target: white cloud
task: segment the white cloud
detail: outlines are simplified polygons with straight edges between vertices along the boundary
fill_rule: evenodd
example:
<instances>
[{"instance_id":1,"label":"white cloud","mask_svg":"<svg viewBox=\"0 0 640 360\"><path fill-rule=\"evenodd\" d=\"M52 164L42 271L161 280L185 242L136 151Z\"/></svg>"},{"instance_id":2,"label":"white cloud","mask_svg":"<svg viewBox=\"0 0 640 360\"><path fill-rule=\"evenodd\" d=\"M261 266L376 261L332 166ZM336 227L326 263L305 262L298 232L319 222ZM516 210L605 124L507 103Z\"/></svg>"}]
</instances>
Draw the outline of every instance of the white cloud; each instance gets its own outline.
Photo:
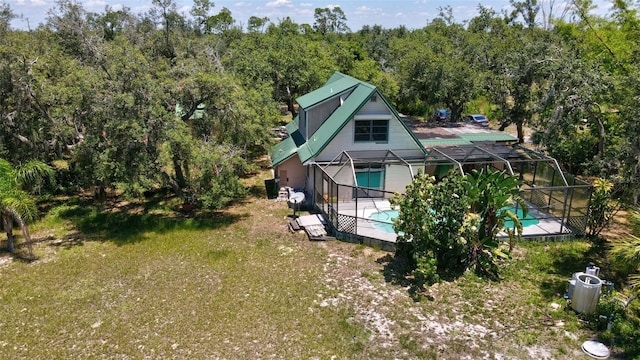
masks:
<instances>
[{"instance_id":1,"label":"white cloud","mask_svg":"<svg viewBox=\"0 0 640 360\"><path fill-rule=\"evenodd\" d=\"M293 5L291 1L289 0L274 0L276 1L269 2L265 5L268 7L293 7Z\"/></svg>"},{"instance_id":2,"label":"white cloud","mask_svg":"<svg viewBox=\"0 0 640 360\"><path fill-rule=\"evenodd\" d=\"M380 8L372 8L365 6L361 6L357 8L356 8L354 12L355 15L362 16L375 16L384 15L384 11Z\"/></svg>"},{"instance_id":3,"label":"white cloud","mask_svg":"<svg viewBox=\"0 0 640 360\"><path fill-rule=\"evenodd\" d=\"M244 2L238 2L234 4L236 7L243 8L252 8L253 6L253 4L252 3Z\"/></svg>"}]
</instances>

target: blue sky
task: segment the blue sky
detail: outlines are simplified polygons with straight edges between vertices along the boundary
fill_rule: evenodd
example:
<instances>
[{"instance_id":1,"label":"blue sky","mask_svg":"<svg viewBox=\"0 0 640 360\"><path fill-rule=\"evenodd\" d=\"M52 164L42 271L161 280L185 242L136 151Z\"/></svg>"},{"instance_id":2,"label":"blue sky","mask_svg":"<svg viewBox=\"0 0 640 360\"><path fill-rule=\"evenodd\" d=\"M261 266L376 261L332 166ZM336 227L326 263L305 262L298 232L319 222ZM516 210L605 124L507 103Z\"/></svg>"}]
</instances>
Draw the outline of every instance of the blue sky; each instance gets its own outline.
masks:
<instances>
[{"instance_id":1,"label":"blue sky","mask_svg":"<svg viewBox=\"0 0 640 360\"><path fill-rule=\"evenodd\" d=\"M365 25L380 25L385 28L394 28L402 24L411 29L423 27L437 16L439 8L449 5L453 10L453 14L456 22L462 22L476 16L478 4L492 8L498 12L511 8L509 0L409 0L405 1L383 0L366 1L322 0L211 0L215 4L212 13L216 15L224 6L230 10L234 19L244 26L250 16L268 17L273 23L288 16L298 23L313 24L315 8L340 6L347 18L348 24L352 31L357 31ZM54 7L54 0L0 0L8 4L15 14L25 17L12 21L12 27L19 29L27 29L28 24L32 29L45 20L48 11ZM129 8L135 13L146 13L151 6L152 0L92 0L88 1L79 1L86 11L102 13L108 4L116 11L124 6ZM554 12L559 14L561 10L571 0L542 0L541 3L548 9L553 4ZM597 6L596 15L606 15L610 6L611 0L593 0ZM188 15L194 0L176 0L179 12Z\"/></svg>"}]
</instances>

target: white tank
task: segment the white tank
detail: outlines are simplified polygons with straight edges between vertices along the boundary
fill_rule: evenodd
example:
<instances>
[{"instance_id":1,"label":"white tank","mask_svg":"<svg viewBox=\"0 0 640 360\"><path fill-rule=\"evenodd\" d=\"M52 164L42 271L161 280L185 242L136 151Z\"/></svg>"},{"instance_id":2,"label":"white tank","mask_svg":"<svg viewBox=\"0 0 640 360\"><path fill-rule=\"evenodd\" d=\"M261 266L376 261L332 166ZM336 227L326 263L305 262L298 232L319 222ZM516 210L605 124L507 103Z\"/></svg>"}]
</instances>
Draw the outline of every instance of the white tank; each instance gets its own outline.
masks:
<instances>
[{"instance_id":1,"label":"white tank","mask_svg":"<svg viewBox=\"0 0 640 360\"><path fill-rule=\"evenodd\" d=\"M593 275L583 273L577 275L576 283L573 291L573 295L571 299L571 305L574 310L580 313L593 313L596 309L599 298L601 292L602 280Z\"/></svg>"},{"instance_id":2,"label":"white tank","mask_svg":"<svg viewBox=\"0 0 640 360\"><path fill-rule=\"evenodd\" d=\"M569 282L569 286L567 296L570 300L572 298L573 294L578 275L583 274L583 272L577 272L572 274L572 278Z\"/></svg>"}]
</instances>

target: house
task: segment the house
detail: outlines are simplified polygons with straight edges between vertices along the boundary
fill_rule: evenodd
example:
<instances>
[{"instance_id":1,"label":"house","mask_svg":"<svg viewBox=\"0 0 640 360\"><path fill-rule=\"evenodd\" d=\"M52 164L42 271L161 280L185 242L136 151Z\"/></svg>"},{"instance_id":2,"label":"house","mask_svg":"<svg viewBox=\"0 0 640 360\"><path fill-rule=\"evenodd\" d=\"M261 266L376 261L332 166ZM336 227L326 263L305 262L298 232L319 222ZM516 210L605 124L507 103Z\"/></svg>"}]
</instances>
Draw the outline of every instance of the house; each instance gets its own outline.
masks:
<instances>
[{"instance_id":1,"label":"house","mask_svg":"<svg viewBox=\"0 0 640 360\"><path fill-rule=\"evenodd\" d=\"M452 171L462 174L475 169L504 170L522 180L522 195L529 203L529 213L537 216L525 231L525 236L536 238L563 238L584 234L591 189L589 184L563 172L555 160L525 147L514 145L516 138L508 134L484 128L463 125L453 128L438 127L413 131L375 86L336 71L323 86L296 99L299 106L299 115L285 127L289 136L274 146L270 154L276 187L293 188L308 207L320 211L335 237L390 249L394 247L397 236L391 224L398 211L390 207L389 198L395 193L402 193L419 170L438 178Z\"/></svg>"},{"instance_id":2,"label":"house","mask_svg":"<svg viewBox=\"0 0 640 360\"><path fill-rule=\"evenodd\" d=\"M372 155L390 150L404 158L423 158L425 150L418 139L402 120L399 115L376 87L336 71L322 87L296 99L299 106L299 113L295 119L286 126L289 137L275 146L270 154L275 177L279 186L302 190L312 195L314 187L314 179L310 170L314 166L330 163L344 153L368 153ZM384 184L385 176L383 169L376 165L366 165L360 164L355 171L358 185L375 188L388 188Z\"/></svg>"}]
</instances>

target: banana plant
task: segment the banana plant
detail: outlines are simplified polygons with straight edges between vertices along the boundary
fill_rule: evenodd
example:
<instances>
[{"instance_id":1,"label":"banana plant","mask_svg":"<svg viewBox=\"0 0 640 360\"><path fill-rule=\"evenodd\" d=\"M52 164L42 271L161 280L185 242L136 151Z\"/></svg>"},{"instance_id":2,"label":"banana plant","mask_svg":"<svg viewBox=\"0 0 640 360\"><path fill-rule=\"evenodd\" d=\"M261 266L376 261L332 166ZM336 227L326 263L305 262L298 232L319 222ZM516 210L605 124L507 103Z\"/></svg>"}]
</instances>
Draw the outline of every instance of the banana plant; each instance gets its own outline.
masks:
<instances>
[{"instance_id":1,"label":"banana plant","mask_svg":"<svg viewBox=\"0 0 640 360\"><path fill-rule=\"evenodd\" d=\"M471 199L471 214L478 214L475 218L477 223L476 232L470 236L471 242L468 261L470 266L477 272L496 277L498 273L498 262L502 259L506 259L516 240L522 236L522 223L512 209L513 205L517 204L523 211L523 218L528 212L528 207L520 195L520 181L514 176L508 174L504 171L483 170L475 170L467 175L466 190L468 195ZM498 236L502 231L508 236L508 251L504 249ZM507 220L513 221L513 228L504 229Z\"/></svg>"}]
</instances>

